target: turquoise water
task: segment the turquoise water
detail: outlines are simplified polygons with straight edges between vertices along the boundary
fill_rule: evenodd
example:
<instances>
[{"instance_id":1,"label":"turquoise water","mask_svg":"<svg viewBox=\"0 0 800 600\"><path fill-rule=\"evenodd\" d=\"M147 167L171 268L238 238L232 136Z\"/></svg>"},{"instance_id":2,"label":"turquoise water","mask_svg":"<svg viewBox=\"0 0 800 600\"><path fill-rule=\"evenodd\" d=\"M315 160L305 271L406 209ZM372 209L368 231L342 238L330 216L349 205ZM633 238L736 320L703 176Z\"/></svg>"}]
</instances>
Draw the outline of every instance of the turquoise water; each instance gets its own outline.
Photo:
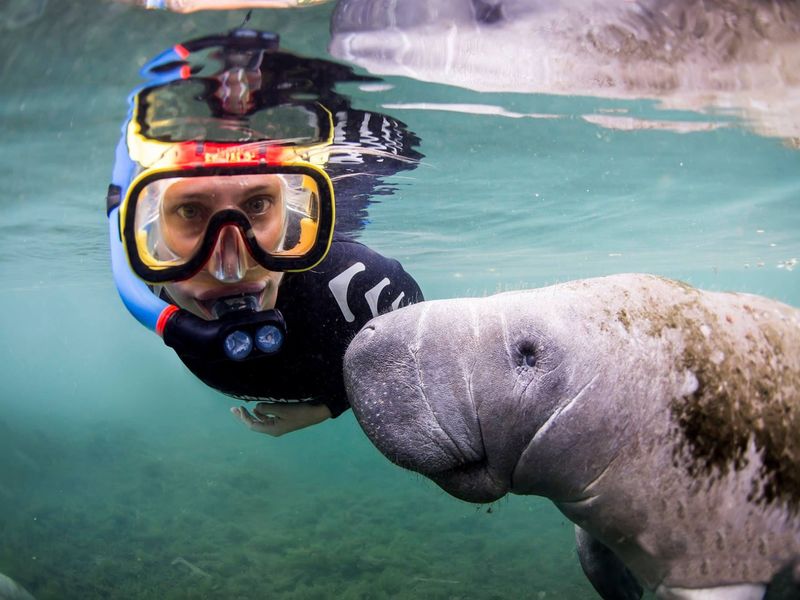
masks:
<instances>
[{"instance_id":1,"label":"turquoise water","mask_svg":"<svg viewBox=\"0 0 800 600\"><path fill-rule=\"evenodd\" d=\"M104 199L127 93L138 83L136 71L148 58L176 42L240 25L244 11L184 16L137 11L95 0L49 2L42 18L4 32L0 41L0 208L0 322L2 326L0 408L0 568L39 598L441 598L591 598L594 594L577 566L570 524L544 499L512 497L487 508L455 501L426 480L390 465L366 440L351 415L277 439L248 432L227 413L233 401L200 385L161 342L129 318L113 287L108 262ZM396 192L369 206L370 222L359 238L404 263L430 299L487 293L625 271L654 272L707 288L756 292L800 306L800 268L790 269L800 253L800 153L783 139L758 135L734 114L660 110L656 101L510 93L484 93L402 77L387 77L388 90L342 86L356 107L393 114L420 136L424 159L416 169L393 178ZM251 26L280 32L285 49L327 59L332 4L310 9L254 13ZM599 126L583 117L610 111L642 118L725 125L686 134L663 129L623 130ZM547 115L553 119L465 113L462 105L494 106L518 115Z\"/></svg>"}]
</instances>

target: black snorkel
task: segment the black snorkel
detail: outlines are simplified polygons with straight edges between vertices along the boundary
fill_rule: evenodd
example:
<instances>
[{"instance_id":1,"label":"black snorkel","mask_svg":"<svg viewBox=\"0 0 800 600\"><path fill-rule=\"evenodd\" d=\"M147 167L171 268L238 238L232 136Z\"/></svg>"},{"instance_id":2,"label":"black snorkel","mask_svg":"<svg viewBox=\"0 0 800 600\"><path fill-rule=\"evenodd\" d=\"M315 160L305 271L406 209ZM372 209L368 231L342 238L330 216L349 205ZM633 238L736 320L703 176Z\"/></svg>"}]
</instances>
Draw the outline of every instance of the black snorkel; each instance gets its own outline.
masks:
<instances>
[{"instance_id":1,"label":"black snorkel","mask_svg":"<svg viewBox=\"0 0 800 600\"><path fill-rule=\"evenodd\" d=\"M212 310L214 319L208 320L177 306L167 295L159 293L159 285L186 277L165 277L136 275L138 253L128 246L133 236L126 234L127 200L141 175L172 148L189 143L196 155L207 158L180 172L187 177L193 169L205 177L217 162L225 164L225 174L271 173L301 175L317 185L317 202L327 207L316 214L316 227L300 228L299 239L307 232L328 244L291 258L291 270L278 256L268 270L281 271L309 269L327 254L335 221L332 183L320 167L297 160L278 164L277 155L299 148L304 152L333 143L333 116L317 99L296 98L298 90L315 72L311 67L297 68L297 57L280 51L278 34L239 28L225 34L208 36L173 46L147 63L140 71L145 80L129 97L129 111L123 126L106 203L113 274L121 299L133 316L181 355L209 362L246 361L279 353L287 335L284 317L275 309L262 310L255 296L241 294L217 300ZM246 90L252 103L237 111L227 111L220 76L228 70L253 74L254 80ZM163 106L185 110L190 126L199 123L206 128L201 135L170 115L150 114ZM259 154L257 166L232 151L229 158L224 152L227 145L241 145L250 151L264 147L266 156ZM229 121L243 122L241 137L230 138ZM268 126L288 114L293 118L274 130ZM251 136L259 127L267 131L257 138ZM268 257L258 255L257 262L268 263ZM187 270L199 268L201 264L189 264ZM164 154L152 154L161 147ZM251 129L249 120L258 121ZM260 250L253 245L251 253Z\"/></svg>"},{"instance_id":2,"label":"black snorkel","mask_svg":"<svg viewBox=\"0 0 800 600\"><path fill-rule=\"evenodd\" d=\"M205 320L178 306L154 292L153 288L135 275L124 252L120 219L120 203L138 169L129 155L126 139L128 126L134 115L134 102L139 93L151 87L172 84L192 76L192 66L186 61L189 55L214 47L222 47L221 58L223 65L244 61L244 68L258 69L265 52L276 52L280 42L277 34L243 29L238 29L222 35L209 36L174 46L148 62L140 72L146 81L130 96L130 110L122 129L122 138L118 146L113 175L107 198L112 265L115 282L122 300L133 316L146 327L161 336L166 344L180 353L210 361L241 361L279 352L286 335L285 321L279 311L272 309L260 311L255 296L243 296L221 299L214 306L214 320ZM146 127L147 123L140 123L138 127ZM230 53L230 61L225 58Z\"/></svg>"}]
</instances>

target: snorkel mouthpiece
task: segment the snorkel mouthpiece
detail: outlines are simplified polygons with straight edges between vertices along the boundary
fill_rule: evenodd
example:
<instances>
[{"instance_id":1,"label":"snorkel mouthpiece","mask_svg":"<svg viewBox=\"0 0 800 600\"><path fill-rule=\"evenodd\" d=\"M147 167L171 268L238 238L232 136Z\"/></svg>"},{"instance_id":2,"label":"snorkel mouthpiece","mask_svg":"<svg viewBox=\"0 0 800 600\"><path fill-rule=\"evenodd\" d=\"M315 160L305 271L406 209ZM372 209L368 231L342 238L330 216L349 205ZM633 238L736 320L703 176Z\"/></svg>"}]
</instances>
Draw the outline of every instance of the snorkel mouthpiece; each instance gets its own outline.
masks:
<instances>
[{"instance_id":1,"label":"snorkel mouthpiece","mask_svg":"<svg viewBox=\"0 0 800 600\"><path fill-rule=\"evenodd\" d=\"M215 302L211 309L212 314L215 319L219 319L225 315L234 312L245 311L256 312L258 309L258 299L256 295L251 294L220 298Z\"/></svg>"}]
</instances>

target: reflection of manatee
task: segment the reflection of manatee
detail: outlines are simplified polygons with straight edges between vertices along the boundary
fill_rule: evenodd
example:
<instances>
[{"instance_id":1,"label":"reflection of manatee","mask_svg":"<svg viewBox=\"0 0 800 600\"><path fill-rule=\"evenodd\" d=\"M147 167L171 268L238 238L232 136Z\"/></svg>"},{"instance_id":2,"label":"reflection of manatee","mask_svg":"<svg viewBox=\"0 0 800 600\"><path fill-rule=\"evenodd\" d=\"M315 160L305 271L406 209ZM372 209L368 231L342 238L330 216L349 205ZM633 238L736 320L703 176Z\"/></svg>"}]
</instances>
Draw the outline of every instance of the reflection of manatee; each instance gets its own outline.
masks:
<instances>
[{"instance_id":1,"label":"reflection of manatee","mask_svg":"<svg viewBox=\"0 0 800 600\"><path fill-rule=\"evenodd\" d=\"M439 82L480 91L583 95L613 98L656 98L669 108L700 110L711 107L742 112L760 134L800 139L800 4L794 0L755 2L748 0L640 0L636 1L564 0L557 2L523 0L340 0L333 17L331 54L358 64L377 74L403 75L426 81ZM598 124L614 126L613 118Z\"/></svg>"},{"instance_id":2,"label":"reflection of manatee","mask_svg":"<svg viewBox=\"0 0 800 600\"><path fill-rule=\"evenodd\" d=\"M634 578L664 599L684 588L718 590L720 598L761 598L765 583L800 554L800 310L754 295L703 292L680 283L646 275L619 275L482 298L425 302L371 320L353 340L345 357L345 376L353 411L370 439L393 462L426 475L451 494L469 501L492 502L509 492L547 496L577 526L581 564L597 589L617 588L603 597L637 597Z\"/></svg>"},{"instance_id":3,"label":"reflection of manatee","mask_svg":"<svg viewBox=\"0 0 800 600\"><path fill-rule=\"evenodd\" d=\"M0 29L9 30L22 27L36 20L43 14L47 0L0 0Z\"/></svg>"}]
</instances>

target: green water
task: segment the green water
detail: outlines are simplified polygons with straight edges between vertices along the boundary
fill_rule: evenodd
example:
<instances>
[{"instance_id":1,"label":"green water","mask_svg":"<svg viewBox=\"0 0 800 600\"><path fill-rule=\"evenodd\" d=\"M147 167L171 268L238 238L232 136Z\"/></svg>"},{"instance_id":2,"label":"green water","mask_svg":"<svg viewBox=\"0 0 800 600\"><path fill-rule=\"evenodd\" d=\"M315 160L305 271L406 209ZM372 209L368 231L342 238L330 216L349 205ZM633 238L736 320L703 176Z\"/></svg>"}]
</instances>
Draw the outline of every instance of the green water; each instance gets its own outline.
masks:
<instances>
[{"instance_id":1,"label":"green water","mask_svg":"<svg viewBox=\"0 0 800 600\"><path fill-rule=\"evenodd\" d=\"M39 598L519 598L594 598L576 562L571 525L544 499L517 497L505 499L488 508L455 501L426 480L392 466L369 444L350 414L278 439L247 432L227 411L235 402L200 385L159 340L128 316L113 287L108 260L104 200L127 93L138 83L136 71L146 59L176 42L237 26L244 12L183 16L131 10L95 0L51 1L42 19L3 33L0 43L0 276L0 331L0 568ZM778 266L800 254L800 154L775 138L760 137L737 125L693 134L602 129L579 116L609 106L652 118L658 111L652 102L512 94L484 94L402 78L387 78L393 88L376 93L344 85L355 107L392 113L422 138L423 164L393 181L398 192L372 205L362 241L404 263L430 299L487 293L621 271L645 271L680 278L702 287L757 292L800 306L800 271ZM326 58L331 5L297 11L255 12L251 26L281 32L284 48ZM382 106L420 102L492 104L519 113L550 113L557 119L523 119Z\"/></svg>"}]
</instances>

